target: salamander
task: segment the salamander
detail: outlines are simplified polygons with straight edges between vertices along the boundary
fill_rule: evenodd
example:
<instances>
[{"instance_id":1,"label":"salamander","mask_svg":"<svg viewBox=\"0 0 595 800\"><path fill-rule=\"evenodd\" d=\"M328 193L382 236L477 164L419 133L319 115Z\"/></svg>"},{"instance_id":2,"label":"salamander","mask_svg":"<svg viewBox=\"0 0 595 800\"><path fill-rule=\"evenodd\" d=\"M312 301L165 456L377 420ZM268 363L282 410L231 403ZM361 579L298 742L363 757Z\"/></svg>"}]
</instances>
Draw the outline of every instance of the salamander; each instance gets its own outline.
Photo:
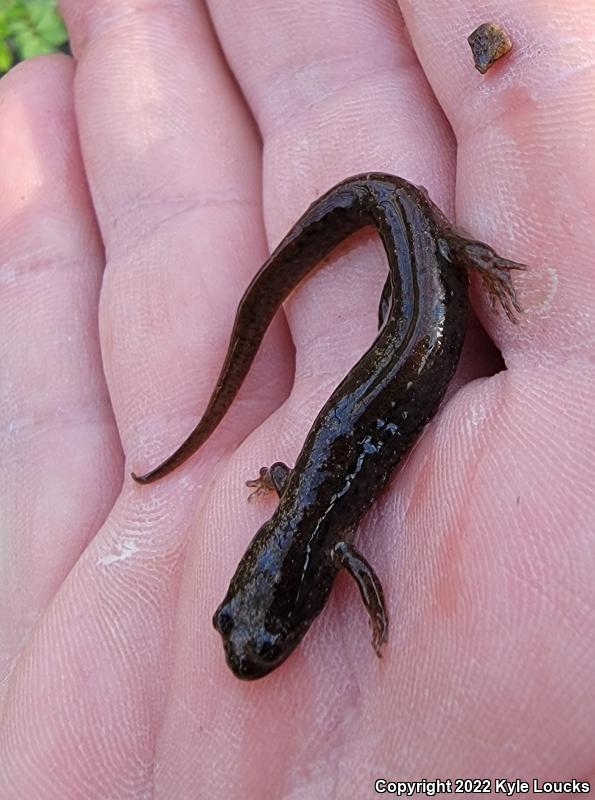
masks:
<instances>
[{"instance_id":1,"label":"salamander","mask_svg":"<svg viewBox=\"0 0 595 800\"><path fill-rule=\"evenodd\" d=\"M388 262L388 276L380 299L378 337L334 391L314 421L292 469L280 462L262 470L259 479L247 483L259 493L275 489L280 499L275 512L253 537L212 620L222 638L227 662L238 679L262 678L282 663L296 647L327 602L336 574L343 568L354 578L369 616L374 650L380 655L388 634L388 619L381 582L353 541L357 526L430 419L435 415L458 363L465 334L468 312L468 268L478 271L494 305L498 302L513 322L521 310L510 273L525 266L498 256L490 246L462 235L448 221L424 189L389 174L369 173L348 178L326 192L307 209L254 277L239 304L225 360L205 412L193 431L174 453L145 475L131 474L139 484L160 479L185 462L212 434L232 403L252 363L268 325L289 293L347 236L365 226L373 225L380 235Z\"/></svg>"}]
</instances>

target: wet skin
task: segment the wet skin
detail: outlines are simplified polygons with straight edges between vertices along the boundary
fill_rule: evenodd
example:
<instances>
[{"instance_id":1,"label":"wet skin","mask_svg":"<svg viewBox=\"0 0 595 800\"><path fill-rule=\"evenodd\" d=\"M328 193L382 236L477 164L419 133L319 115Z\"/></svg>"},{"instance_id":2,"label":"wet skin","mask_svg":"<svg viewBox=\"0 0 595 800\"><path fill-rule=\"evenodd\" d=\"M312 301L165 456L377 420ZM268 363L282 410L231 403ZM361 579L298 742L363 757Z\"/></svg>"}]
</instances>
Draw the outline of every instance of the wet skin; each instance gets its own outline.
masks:
<instances>
[{"instance_id":1,"label":"wet skin","mask_svg":"<svg viewBox=\"0 0 595 800\"><path fill-rule=\"evenodd\" d=\"M206 441L228 410L248 371L267 328L285 298L344 238L364 226L373 225L380 235L388 260L389 274L379 304L380 331L374 343L341 382L317 416L292 470L280 462L262 470L259 479L247 482L257 494L274 489L281 499L274 515L257 532L236 569L225 598L214 614L213 622L222 637L228 666L239 679L261 678L282 663L295 648L326 603L338 570L345 569L355 579L371 622L373 647L379 656L388 634L388 621L380 579L352 542L356 527L439 406L458 363L465 334L468 310L468 269L478 270L494 304L497 300L513 322L520 309L509 272L524 266L499 257L489 246L458 234L422 189L391 175L372 173L346 179L313 203L275 250L248 287L238 309L225 361L204 415L189 436L171 456L150 472L133 478L141 484L157 480L181 465Z\"/></svg>"}]
</instances>

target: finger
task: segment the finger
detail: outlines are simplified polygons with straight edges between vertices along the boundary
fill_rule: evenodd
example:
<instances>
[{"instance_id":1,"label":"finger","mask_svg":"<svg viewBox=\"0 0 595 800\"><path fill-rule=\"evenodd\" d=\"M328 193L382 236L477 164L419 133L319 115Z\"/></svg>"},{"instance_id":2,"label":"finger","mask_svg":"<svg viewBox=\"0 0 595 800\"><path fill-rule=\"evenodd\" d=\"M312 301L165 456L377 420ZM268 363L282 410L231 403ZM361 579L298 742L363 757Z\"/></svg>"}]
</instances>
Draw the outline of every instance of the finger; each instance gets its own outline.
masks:
<instances>
[{"instance_id":1,"label":"finger","mask_svg":"<svg viewBox=\"0 0 595 800\"><path fill-rule=\"evenodd\" d=\"M477 698L447 724L450 742L444 754L452 766L462 744L489 727L500 732L491 742L493 762L511 763L509 755L522 741L524 770L532 762L531 774L584 774L592 773L593 703L592 659L593 641L587 619L595 603L591 581L595 552L588 536L593 512L592 455L595 439L592 420L593 376L589 357L590 337L583 330L593 298L593 278L589 273L591 236L587 208L592 202L592 164L589 130L593 107L587 76L590 72L590 44L581 43L594 14L589 3L484 3L402 3L417 51L457 135L459 174L457 190L458 220L504 253L529 264L522 303L526 309L520 331L503 324L496 329L509 369L494 380L463 392L449 408L443 431L460 431L449 446L437 447L426 467L432 489L424 498L425 515L436 519L440 508L464 505L467 536L458 525L436 527L445 533L431 540L437 557L422 539L417 564L426 564L419 574L421 583L435 587L412 653L433 651L425 676L454 675L446 665L472 661L483 665L463 676L466 697ZM481 79L468 60L466 34L485 19L501 20L514 40L513 52ZM459 627L459 634L438 643L446 616ZM465 609L460 599L465 592L482 597L477 607ZM552 642L545 660L534 657L535 642ZM432 681L437 696L452 696L454 686ZM436 39L437 30L453 44L445 52ZM458 466L453 480L444 478L453 462ZM485 683L486 666L497 679ZM489 620L508 620L505 626L489 625ZM442 731L437 714L431 729ZM476 750L472 760L481 764L482 754Z\"/></svg>"},{"instance_id":2,"label":"finger","mask_svg":"<svg viewBox=\"0 0 595 800\"><path fill-rule=\"evenodd\" d=\"M208 18L193 2L172 4L112 2L108 4L76 1L62 4L77 57L77 112L92 191L106 245L108 271L102 288L104 357L124 442L148 458L168 434L164 410L171 419L195 412L202 387L212 389L208 370L218 368L228 326L218 319L232 310L244 280L239 271L252 272L264 240L251 234L258 229L258 208L251 202L258 183L258 141L211 35ZM178 478L175 493L170 486L137 487L128 482L109 519L82 555L29 642L11 678L0 737L2 777L14 797L139 797L152 793L156 741L171 658L170 647L180 565L198 483ZM244 420L257 417L273 402L286 372L270 353L268 382L261 374L260 407L243 408ZM211 477L203 468L202 482Z\"/></svg>"},{"instance_id":3,"label":"finger","mask_svg":"<svg viewBox=\"0 0 595 800\"><path fill-rule=\"evenodd\" d=\"M191 615L193 627L178 630L179 657L175 666L167 716L162 732L160 787L178 796L198 791L197 775L213 777L199 788L207 795L214 792L214 764L221 763L221 737L232 737L238 746L225 756L226 768L249 794L283 794L286 788L278 768L291 753L296 719L314 733L307 746L316 749L322 727L307 686L322 662L340 664L336 655L320 652L321 631L311 642L318 648L310 665L308 642L285 668L249 690L227 674L219 642L210 634L210 618L244 547L270 506L219 502L231 495L231 487L258 472L258 467L278 459L293 463L307 427L334 386L376 334L378 303L386 270L385 257L366 235L349 243L349 256L333 256L332 262L298 289L287 306L297 353L297 381L289 404L234 458L224 486L208 507L205 546L191 550L188 561L197 566L184 582L180 604L181 618ZM356 172L378 169L400 174L426 186L447 207L454 167L452 138L408 43L394 3L247 3L216 2L209 7L227 57L251 105L264 140L267 222L272 246L313 199L339 179ZM345 676L339 668L325 679L324 713L339 712ZM219 593L196 589L198 575L206 574L206 553L213 554L217 540ZM205 741L198 730L216 713L222 729L214 739ZM246 692L255 700L275 697L275 703L259 703L258 718ZM364 633L361 652L367 656L370 644ZM205 701L203 686L215 688ZM188 708L202 710L198 715L185 713ZM191 771L184 766L191 763L198 767Z\"/></svg>"},{"instance_id":4,"label":"finger","mask_svg":"<svg viewBox=\"0 0 595 800\"><path fill-rule=\"evenodd\" d=\"M376 2L363 6L356 2L313 4L244 3L239 13L235 3L212 3L210 9L227 57L249 101L264 140L264 196L270 243L275 243L312 200L344 176L373 169L397 173L427 187L447 211L454 176L454 152L451 134L412 51L394 3ZM378 302L386 272L385 256L369 233L355 237L331 259L331 263L301 286L287 305L296 351L300 410L294 407L288 423L298 440L331 390L375 337ZM292 460L294 453L276 456ZM248 21L253 35L245 36Z\"/></svg>"},{"instance_id":5,"label":"finger","mask_svg":"<svg viewBox=\"0 0 595 800\"><path fill-rule=\"evenodd\" d=\"M498 335L505 338L508 363L579 358L591 347L592 329L589 312L595 298L595 277L591 268L595 232L591 223L595 169L591 133L595 120L595 99L591 90L592 49L590 35L595 19L592 3L580 0L555 5L544 0L483 4L445 0L419 3L406 0L400 3L417 52L435 92L450 121L457 138L457 221L493 245L504 255L529 264L529 272L518 278L521 304L526 308L522 329L513 331L504 319L498 326ZM513 50L483 77L475 71L466 37L479 23L490 20L500 21L513 39ZM484 314L485 321L493 325L494 317Z\"/></svg>"},{"instance_id":6,"label":"finger","mask_svg":"<svg viewBox=\"0 0 595 800\"><path fill-rule=\"evenodd\" d=\"M68 572L107 514L119 487L120 449L101 368L97 329L97 311L103 254L89 198L78 147L72 95L73 63L69 58L55 57L34 60L11 71L0 83L0 353L2 396L0 426L3 432L0 459L3 540L0 561L0 682Z\"/></svg>"},{"instance_id":7,"label":"finger","mask_svg":"<svg viewBox=\"0 0 595 800\"><path fill-rule=\"evenodd\" d=\"M125 451L132 454L135 472L143 473L167 457L196 423L210 393L223 358L237 302L266 253L260 220L260 144L250 117L221 57L206 14L191 3L137 3L132 14L127 3L112 0L108 14L104 5L66 0L61 4L72 31L74 51L78 58L77 111L84 159L108 258L102 294L101 331L106 374ZM292 372L291 350L278 325L269 335L240 402L217 435L230 446L282 399ZM129 73L135 80L122 80Z\"/></svg>"}]
</instances>

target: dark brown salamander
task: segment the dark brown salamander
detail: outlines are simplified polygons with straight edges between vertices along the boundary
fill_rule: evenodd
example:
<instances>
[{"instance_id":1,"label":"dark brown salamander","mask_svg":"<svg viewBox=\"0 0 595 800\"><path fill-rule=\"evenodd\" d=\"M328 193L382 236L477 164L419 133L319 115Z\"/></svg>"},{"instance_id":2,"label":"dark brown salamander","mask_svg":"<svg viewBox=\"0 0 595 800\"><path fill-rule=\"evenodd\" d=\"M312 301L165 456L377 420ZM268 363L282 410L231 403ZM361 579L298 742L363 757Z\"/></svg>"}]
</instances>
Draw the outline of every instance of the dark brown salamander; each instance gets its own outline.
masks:
<instances>
[{"instance_id":1,"label":"dark brown salamander","mask_svg":"<svg viewBox=\"0 0 595 800\"><path fill-rule=\"evenodd\" d=\"M217 427L243 382L267 328L285 297L346 236L367 225L374 225L381 236L390 267L380 304L381 329L374 343L335 390L315 420L292 470L280 462L261 472L260 480L248 482L260 492L273 487L281 497L276 511L254 536L233 577L227 593L212 622L223 638L227 662L237 678L259 679L281 664L295 648L325 604L337 572L344 567L356 581L371 621L374 648L378 655L387 637L388 623L380 579L351 541L358 524L387 482L395 468L437 410L460 357L468 312L468 281L466 268L477 268L495 303L496 298L512 320L520 309L508 271L524 266L499 257L489 246L457 234L424 190L394 176L372 173L349 178L328 191L305 212L251 282L239 306L223 368L202 419L183 444L159 466L134 480L145 484L166 475L192 455Z\"/></svg>"}]
</instances>

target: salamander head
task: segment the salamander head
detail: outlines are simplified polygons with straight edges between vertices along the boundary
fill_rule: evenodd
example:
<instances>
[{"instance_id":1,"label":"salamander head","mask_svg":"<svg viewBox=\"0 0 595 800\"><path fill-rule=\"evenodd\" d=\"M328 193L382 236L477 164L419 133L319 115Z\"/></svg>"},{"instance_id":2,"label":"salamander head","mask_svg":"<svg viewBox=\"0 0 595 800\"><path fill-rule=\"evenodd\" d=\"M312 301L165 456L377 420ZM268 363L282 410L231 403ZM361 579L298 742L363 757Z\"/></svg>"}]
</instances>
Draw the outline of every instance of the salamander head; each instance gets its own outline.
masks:
<instances>
[{"instance_id":1,"label":"salamander head","mask_svg":"<svg viewBox=\"0 0 595 800\"><path fill-rule=\"evenodd\" d=\"M225 600L219 607L213 618L214 626L222 636L227 663L234 674L240 679L253 680L264 676L281 664L293 649L286 649L281 636L268 630L259 612L253 612L237 603L238 597Z\"/></svg>"},{"instance_id":2,"label":"salamander head","mask_svg":"<svg viewBox=\"0 0 595 800\"><path fill-rule=\"evenodd\" d=\"M280 533L270 520L259 530L239 564L225 598L213 616L214 627L222 636L227 663L232 671L239 679L251 680L263 677L282 663L299 643L315 616L304 615L299 586L302 575L302 565L287 558L280 544Z\"/></svg>"}]
</instances>

